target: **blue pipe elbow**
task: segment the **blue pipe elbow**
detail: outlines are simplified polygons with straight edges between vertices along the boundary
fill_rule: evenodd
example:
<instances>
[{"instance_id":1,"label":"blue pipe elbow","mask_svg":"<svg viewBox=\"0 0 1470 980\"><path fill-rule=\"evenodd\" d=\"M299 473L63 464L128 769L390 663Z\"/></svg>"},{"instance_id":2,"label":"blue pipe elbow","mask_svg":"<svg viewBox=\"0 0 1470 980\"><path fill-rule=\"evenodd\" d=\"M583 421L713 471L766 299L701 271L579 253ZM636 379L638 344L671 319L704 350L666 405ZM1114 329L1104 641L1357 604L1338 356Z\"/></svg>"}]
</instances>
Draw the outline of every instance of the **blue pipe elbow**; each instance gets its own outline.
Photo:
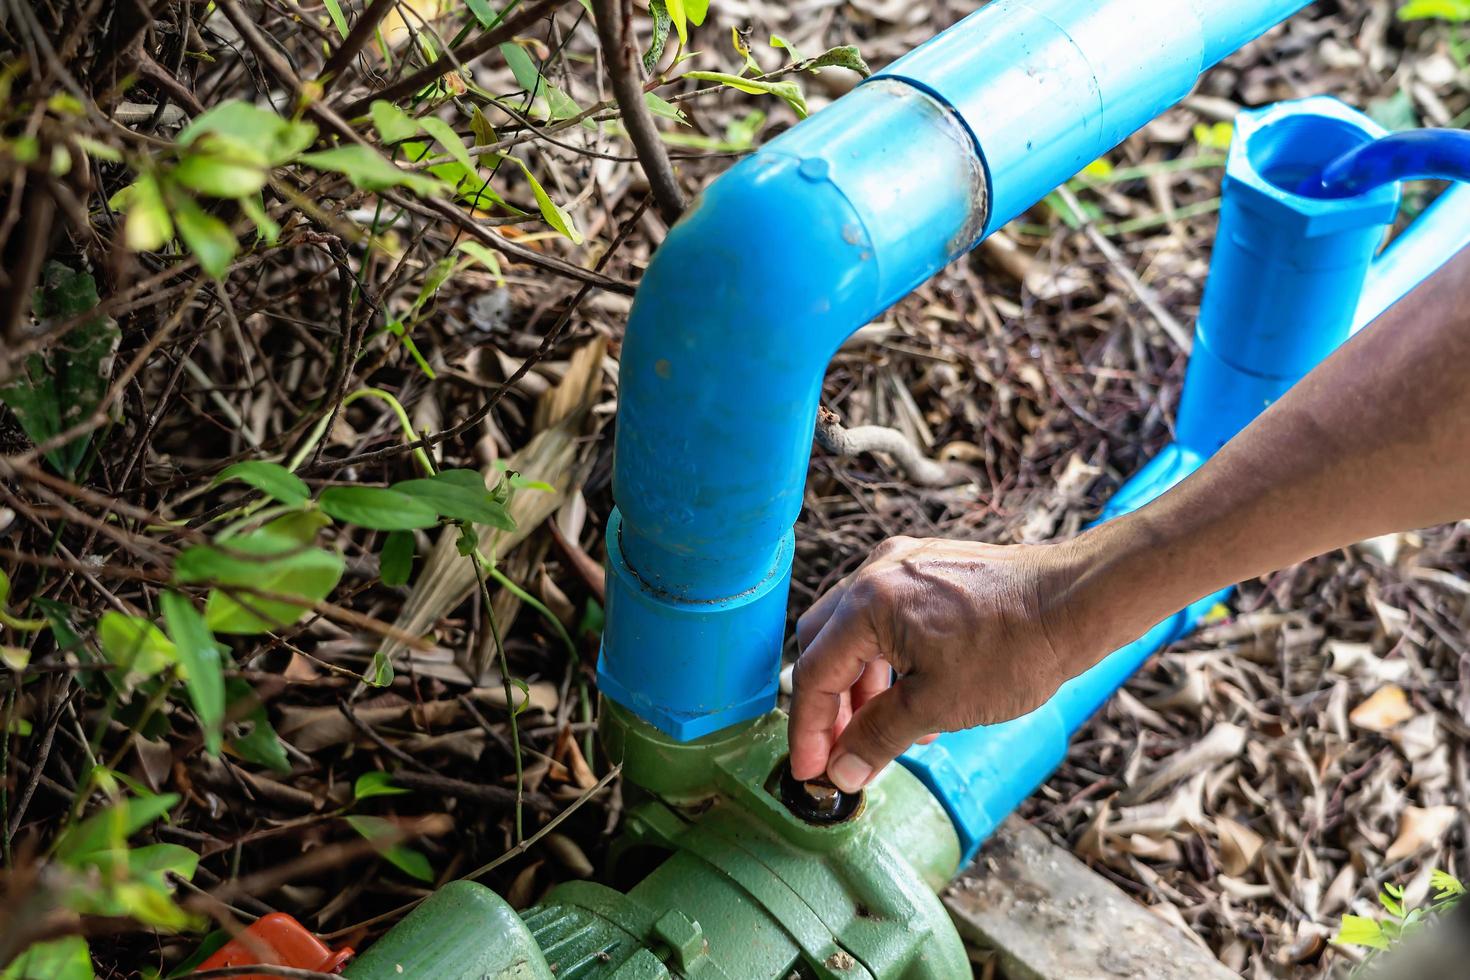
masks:
<instances>
[{"instance_id":1,"label":"blue pipe elbow","mask_svg":"<svg viewBox=\"0 0 1470 980\"><path fill-rule=\"evenodd\" d=\"M1200 71L1304 5L1304 0L1107 0L997 0L743 161L713 184L671 232L648 269L633 308L623 349L614 479L617 512L609 530L609 594L599 677L603 692L678 740L692 739L754 716L773 706L789 577L792 527L800 508L822 373L841 339L1189 91Z\"/></svg>"}]
</instances>

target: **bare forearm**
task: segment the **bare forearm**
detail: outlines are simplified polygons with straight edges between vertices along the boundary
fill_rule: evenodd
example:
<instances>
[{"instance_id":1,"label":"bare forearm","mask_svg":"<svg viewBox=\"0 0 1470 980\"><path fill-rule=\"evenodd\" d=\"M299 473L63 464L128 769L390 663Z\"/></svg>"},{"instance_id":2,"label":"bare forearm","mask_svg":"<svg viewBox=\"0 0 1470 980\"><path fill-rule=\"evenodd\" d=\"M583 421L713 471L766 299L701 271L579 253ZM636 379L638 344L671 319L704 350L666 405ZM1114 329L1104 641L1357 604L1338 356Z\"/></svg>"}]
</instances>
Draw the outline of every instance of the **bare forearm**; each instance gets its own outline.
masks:
<instances>
[{"instance_id":1,"label":"bare forearm","mask_svg":"<svg viewBox=\"0 0 1470 980\"><path fill-rule=\"evenodd\" d=\"M1441 523L1470 514L1470 252L1466 250L1436 275L1327 360L1191 477L1150 505L1082 536L1076 543L1087 569L1071 591L1112 633L1136 635L1185 604L1218 589L1377 534ZM1118 596L1120 575L1126 584L1127 600Z\"/></svg>"}]
</instances>

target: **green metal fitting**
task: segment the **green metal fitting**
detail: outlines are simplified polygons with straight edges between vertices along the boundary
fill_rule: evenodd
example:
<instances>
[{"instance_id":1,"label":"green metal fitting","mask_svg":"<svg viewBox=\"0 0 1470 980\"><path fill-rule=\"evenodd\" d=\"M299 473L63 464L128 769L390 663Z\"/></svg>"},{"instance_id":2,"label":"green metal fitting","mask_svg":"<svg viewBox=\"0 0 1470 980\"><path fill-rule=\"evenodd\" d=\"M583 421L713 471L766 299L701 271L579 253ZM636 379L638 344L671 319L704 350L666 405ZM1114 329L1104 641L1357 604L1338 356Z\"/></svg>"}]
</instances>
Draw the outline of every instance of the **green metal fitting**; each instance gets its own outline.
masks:
<instances>
[{"instance_id":1,"label":"green metal fitting","mask_svg":"<svg viewBox=\"0 0 1470 980\"><path fill-rule=\"evenodd\" d=\"M936 893L951 879L959 861L959 843L949 818L928 791L906 769L892 765L869 786L857 812L842 822L817 825L797 817L782 803L776 785L787 754L785 715L775 712L692 743L677 743L611 702L602 704L602 739L611 759L624 765L626 812L622 834L610 851L608 885L580 881L561 884L539 905L516 917L492 891L458 881L436 893L346 971L354 980L525 978L529 980L952 980L971 975L964 949Z\"/></svg>"}]
</instances>

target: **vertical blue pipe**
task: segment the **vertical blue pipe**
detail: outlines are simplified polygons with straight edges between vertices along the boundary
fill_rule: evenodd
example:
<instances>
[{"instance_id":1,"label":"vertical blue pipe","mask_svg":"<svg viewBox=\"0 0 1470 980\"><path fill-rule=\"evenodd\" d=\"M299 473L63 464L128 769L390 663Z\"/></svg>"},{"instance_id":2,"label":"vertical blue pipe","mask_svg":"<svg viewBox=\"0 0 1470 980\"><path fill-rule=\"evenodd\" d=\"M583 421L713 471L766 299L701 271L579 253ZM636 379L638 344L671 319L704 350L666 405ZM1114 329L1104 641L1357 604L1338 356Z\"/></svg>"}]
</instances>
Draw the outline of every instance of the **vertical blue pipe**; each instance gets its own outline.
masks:
<instances>
[{"instance_id":1,"label":"vertical blue pipe","mask_svg":"<svg viewBox=\"0 0 1470 980\"><path fill-rule=\"evenodd\" d=\"M1240 114L1227 163L1219 228L1183 392L1175 441L1120 489L1102 515L1103 521L1138 508L1186 477L1350 335L1374 255L1397 210L1398 188L1386 186L1353 198L1325 201L1295 195L1302 179L1347 150L1383 134L1373 121L1330 98L1313 98ZM1187 632L1228 590L1193 603L1063 686L1049 702L1032 713L1006 723L945 734L931 745L912 748L901 760L924 781L953 817L968 859L1005 816L1046 779L1064 757L1069 738L1153 652Z\"/></svg>"},{"instance_id":2,"label":"vertical blue pipe","mask_svg":"<svg viewBox=\"0 0 1470 980\"><path fill-rule=\"evenodd\" d=\"M706 191L654 256L633 306L624 343L614 476L615 511L608 530L609 602L598 678L603 693L678 740L690 740L762 713L774 704L792 549L791 528L800 509L822 372L841 340L979 240L1185 95L1201 71L1306 4L1297 0L996 0L728 171Z\"/></svg>"}]
</instances>

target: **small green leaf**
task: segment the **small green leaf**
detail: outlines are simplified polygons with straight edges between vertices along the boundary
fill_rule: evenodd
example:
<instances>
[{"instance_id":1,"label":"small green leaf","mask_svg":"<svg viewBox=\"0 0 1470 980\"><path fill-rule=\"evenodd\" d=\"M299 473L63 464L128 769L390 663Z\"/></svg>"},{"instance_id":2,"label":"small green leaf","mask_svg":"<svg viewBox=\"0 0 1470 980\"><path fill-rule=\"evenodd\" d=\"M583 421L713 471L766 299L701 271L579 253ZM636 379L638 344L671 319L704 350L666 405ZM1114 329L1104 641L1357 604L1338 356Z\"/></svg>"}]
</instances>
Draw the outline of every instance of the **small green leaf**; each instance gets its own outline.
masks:
<instances>
[{"instance_id":1,"label":"small green leaf","mask_svg":"<svg viewBox=\"0 0 1470 980\"><path fill-rule=\"evenodd\" d=\"M268 461L248 460L228 466L212 482L212 487L233 480L245 483L281 503L294 507L303 506L310 498L310 491L306 484L286 467Z\"/></svg>"},{"instance_id":2,"label":"small green leaf","mask_svg":"<svg viewBox=\"0 0 1470 980\"><path fill-rule=\"evenodd\" d=\"M345 40L349 33L349 27L338 0L324 0L329 16L341 37Z\"/></svg>"},{"instance_id":3,"label":"small green leaf","mask_svg":"<svg viewBox=\"0 0 1470 980\"><path fill-rule=\"evenodd\" d=\"M485 116L478 105L472 108L471 125L477 146L486 146L498 142L498 135Z\"/></svg>"},{"instance_id":4,"label":"small green leaf","mask_svg":"<svg viewBox=\"0 0 1470 980\"><path fill-rule=\"evenodd\" d=\"M395 490L361 486L339 486L325 489L319 497L319 504L326 513L339 520L374 530L409 530L430 527L438 523L438 515L428 504Z\"/></svg>"},{"instance_id":5,"label":"small green leaf","mask_svg":"<svg viewBox=\"0 0 1470 980\"><path fill-rule=\"evenodd\" d=\"M575 245L583 244L584 238L575 226L574 222L570 215L553 201L523 161L516 159L531 188L543 217L551 226L564 235Z\"/></svg>"},{"instance_id":6,"label":"small green leaf","mask_svg":"<svg viewBox=\"0 0 1470 980\"><path fill-rule=\"evenodd\" d=\"M800 88L791 82L769 82L746 78L722 72L700 71L689 71L682 77L718 83L749 94L765 94L774 95L786 101L792 108L799 119L805 119L809 113Z\"/></svg>"},{"instance_id":7,"label":"small green leaf","mask_svg":"<svg viewBox=\"0 0 1470 980\"><path fill-rule=\"evenodd\" d=\"M222 541L219 546L204 545L188 548L175 559L174 576L180 583L209 583L224 587L211 592L206 603L205 622L215 633L252 634L282 628L296 623L308 613L314 603L325 598L338 583L345 567L339 555L316 548L303 547L300 542L275 531L263 529ZM295 597L298 602L262 597L251 590Z\"/></svg>"},{"instance_id":8,"label":"small green leaf","mask_svg":"<svg viewBox=\"0 0 1470 980\"><path fill-rule=\"evenodd\" d=\"M687 118L675 105L663 99L653 92L647 92L644 97L646 105L654 115L673 120L685 125L689 125Z\"/></svg>"},{"instance_id":9,"label":"small green leaf","mask_svg":"<svg viewBox=\"0 0 1470 980\"><path fill-rule=\"evenodd\" d=\"M858 48L852 45L843 45L832 48L803 65L801 70L814 72L825 67L839 67L851 70L866 78L871 76L872 70L862 57ZM789 47L789 44L784 44L791 52L792 56L798 60L795 50ZM776 45L778 38L772 35L771 44Z\"/></svg>"},{"instance_id":10,"label":"small green leaf","mask_svg":"<svg viewBox=\"0 0 1470 980\"><path fill-rule=\"evenodd\" d=\"M362 774L354 783L354 800L359 801L377 796L400 795L410 793L408 788L392 785L390 773L379 771Z\"/></svg>"},{"instance_id":11,"label":"small green leaf","mask_svg":"<svg viewBox=\"0 0 1470 980\"><path fill-rule=\"evenodd\" d=\"M0 645L0 662L10 669L19 672L24 670L29 663L30 657L30 651L24 648L4 645Z\"/></svg>"},{"instance_id":12,"label":"small green leaf","mask_svg":"<svg viewBox=\"0 0 1470 980\"><path fill-rule=\"evenodd\" d=\"M688 40L688 16L686 12L686 0L665 0L668 15L677 33L681 45L686 45Z\"/></svg>"},{"instance_id":13,"label":"small green leaf","mask_svg":"<svg viewBox=\"0 0 1470 980\"><path fill-rule=\"evenodd\" d=\"M88 944L82 936L74 935L34 944L26 948L0 975L0 980L95 980Z\"/></svg>"},{"instance_id":14,"label":"small green leaf","mask_svg":"<svg viewBox=\"0 0 1470 980\"><path fill-rule=\"evenodd\" d=\"M388 534L380 555L380 578L385 585L396 587L407 583L411 575L414 556L414 541L412 533L408 531L393 531Z\"/></svg>"},{"instance_id":15,"label":"small green leaf","mask_svg":"<svg viewBox=\"0 0 1470 980\"><path fill-rule=\"evenodd\" d=\"M476 173L476 162L471 158L463 141L449 124L435 117L425 116L418 121L426 133L435 139L435 141L471 174Z\"/></svg>"},{"instance_id":16,"label":"small green leaf","mask_svg":"<svg viewBox=\"0 0 1470 980\"><path fill-rule=\"evenodd\" d=\"M95 852L122 849L129 837L168 812L181 799L178 794L147 794L121 799L69 828L56 843L55 852L57 859L73 867L80 867L91 860Z\"/></svg>"},{"instance_id":17,"label":"small green leaf","mask_svg":"<svg viewBox=\"0 0 1470 980\"><path fill-rule=\"evenodd\" d=\"M204 734L206 749L211 755L218 755L221 744L221 725L224 715L225 702L224 679L221 663L223 652L190 599L175 591L167 590L161 596L160 603L168 633L174 644L184 673L185 684Z\"/></svg>"},{"instance_id":18,"label":"small green leaf","mask_svg":"<svg viewBox=\"0 0 1470 980\"><path fill-rule=\"evenodd\" d=\"M446 474L439 474L434 477L404 481L393 485L392 489L415 498L430 506L442 517L512 530L515 526L505 509L484 486L483 479L474 471L459 471L470 475L479 486L474 488L459 477L445 479Z\"/></svg>"},{"instance_id":19,"label":"small green leaf","mask_svg":"<svg viewBox=\"0 0 1470 980\"><path fill-rule=\"evenodd\" d=\"M188 147L205 134L212 133L226 137L263 155L265 162L271 165L280 165L293 159L315 141L318 132L316 126L306 121L285 119L273 112L240 100L228 100L200 115L179 133L177 141L180 146Z\"/></svg>"},{"instance_id":20,"label":"small green leaf","mask_svg":"<svg viewBox=\"0 0 1470 980\"><path fill-rule=\"evenodd\" d=\"M417 135L421 129L419 123L393 103L383 100L374 100L370 107L370 113L374 126L381 140L386 144L398 143Z\"/></svg>"},{"instance_id":21,"label":"small green leaf","mask_svg":"<svg viewBox=\"0 0 1470 980\"><path fill-rule=\"evenodd\" d=\"M401 837L401 831L391 821L377 817L358 815L350 815L344 818L354 830L373 843L374 847L383 858L407 874L421 881L432 882L434 878L433 870L427 858L421 853L403 845L386 843Z\"/></svg>"},{"instance_id":22,"label":"small green leaf","mask_svg":"<svg viewBox=\"0 0 1470 980\"><path fill-rule=\"evenodd\" d=\"M8 574L0 568L0 626L6 626L19 631L35 631L43 628L48 624L44 619L21 619L11 614L7 609L11 587L11 583ZM29 658L28 651L20 651L25 654L24 661L18 666L12 669L22 670ZM5 662L10 666L11 662L8 658ZM16 648L4 648L12 651Z\"/></svg>"},{"instance_id":23,"label":"small green leaf","mask_svg":"<svg viewBox=\"0 0 1470 980\"><path fill-rule=\"evenodd\" d=\"M786 50L792 63L801 63L803 59L796 47L790 41L779 35L771 34L769 40L770 47Z\"/></svg>"},{"instance_id":24,"label":"small green leaf","mask_svg":"<svg viewBox=\"0 0 1470 980\"><path fill-rule=\"evenodd\" d=\"M544 82L534 62L526 51L519 45L512 42L505 42L498 46L519 86L533 97L540 94Z\"/></svg>"},{"instance_id":25,"label":"small green leaf","mask_svg":"<svg viewBox=\"0 0 1470 980\"><path fill-rule=\"evenodd\" d=\"M665 0L649 0L649 12L653 22L653 28L649 46L643 57L643 64L646 72L650 75L654 74L665 49L671 20Z\"/></svg>"},{"instance_id":26,"label":"small green leaf","mask_svg":"<svg viewBox=\"0 0 1470 980\"><path fill-rule=\"evenodd\" d=\"M466 6L476 18L482 28L489 28L493 26L501 19L485 0L464 0Z\"/></svg>"},{"instance_id":27,"label":"small green leaf","mask_svg":"<svg viewBox=\"0 0 1470 980\"><path fill-rule=\"evenodd\" d=\"M422 195L431 195L443 189L444 185L436 179L401 169L368 147L352 144L306 154L301 157L302 161L318 169L341 173L357 188L365 190L381 190L401 186Z\"/></svg>"},{"instance_id":28,"label":"small green leaf","mask_svg":"<svg viewBox=\"0 0 1470 980\"><path fill-rule=\"evenodd\" d=\"M1397 14L1398 20L1409 21L1431 19L1443 20L1452 23L1464 23L1470 20L1470 0L1410 0L1398 8Z\"/></svg>"},{"instance_id":29,"label":"small green leaf","mask_svg":"<svg viewBox=\"0 0 1470 980\"><path fill-rule=\"evenodd\" d=\"M393 682L394 672L391 660L381 651L376 651L373 657L365 680L371 685L377 687L387 687Z\"/></svg>"},{"instance_id":30,"label":"small green leaf","mask_svg":"<svg viewBox=\"0 0 1470 980\"><path fill-rule=\"evenodd\" d=\"M102 651L109 661L124 669L125 674L143 678L150 677L179 662L176 647L157 626L145 619L109 610L101 616L98 626L98 640Z\"/></svg>"},{"instance_id":31,"label":"small green leaf","mask_svg":"<svg viewBox=\"0 0 1470 980\"><path fill-rule=\"evenodd\" d=\"M1389 944L1379 923L1372 919L1354 915L1343 915L1337 934L1330 940L1336 944L1359 946L1382 950L1388 948Z\"/></svg>"},{"instance_id":32,"label":"small green leaf","mask_svg":"<svg viewBox=\"0 0 1470 980\"><path fill-rule=\"evenodd\" d=\"M179 195L175 203L174 219L180 238L199 261L201 268L212 277L220 279L225 276L238 249L238 243L228 226L218 218L208 213L186 195Z\"/></svg>"},{"instance_id":33,"label":"small green leaf","mask_svg":"<svg viewBox=\"0 0 1470 980\"><path fill-rule=\"evenodd\" d=\"M266 182L266 159L260 152L233 139L207 134L196 142L172 172L172 178L180 184L198 193L219 198L238 198L259 192Z\"/></svg>"},{"instance_id":34,"label":"small green leaf","mask_svg":"<svg viewBox=\"0 0 1470 980\"><path fill-rule=\"evenodd\" d=\"M282 227L271 217L265 208L262 196L258 193L241 197L238 202L242 211L256 225L258 238L272 245L277 243Z\"/></svg>"},{"instance_id":35,"label":"small green leaf","mask_svg":"<svg viewBox=\"0 0 1470 980\"><path fill-rule=\"evenodd\" d=\"M151 176L144 175L118 193L110 203L125 212L124 241L129 249L137 252L156 251L174 237L174 227L157 181Z\"/></svg>"},{"instance_id":36,"label":"small green leaf","mask_svg":"<svg viewBox=\"0 0 1470 980\"><path fill-rule=\"evenodd\" d=\"M1202 124L1194 124L1192 131L1192 135L1197 146L1206 151L1224 151L1229 149L1234 133L1234 124L1226 121L1220 121L1210 125Z\"/></svg>"},{"instance_id":37,"label":"small green leaf","mask_svg":"<svg viewBox=\"0 0 1470 980\"><path fill-rule=\"evenodd\" d=\"M227 678L226 693L231 717L242 718L239 723L240 733L230 744L230 748L242 758L255 764L264 766L282 774L289 774L292 768L282 742L270 722L269 717L257 694L249 683L239 678Z\"/></svg>"},{"instance_id":38,"label":"small green leaf","mask_svg":"<svg viewBox=\"0 0 1470 980\"><path fill-rule=\"evenodd\" d=\"M456 250L465 254L476 260L487 269L501 286L505 285L498 254L491 249L475 241L461 241L456 246Z\"/></svg>"}]
</instances>

